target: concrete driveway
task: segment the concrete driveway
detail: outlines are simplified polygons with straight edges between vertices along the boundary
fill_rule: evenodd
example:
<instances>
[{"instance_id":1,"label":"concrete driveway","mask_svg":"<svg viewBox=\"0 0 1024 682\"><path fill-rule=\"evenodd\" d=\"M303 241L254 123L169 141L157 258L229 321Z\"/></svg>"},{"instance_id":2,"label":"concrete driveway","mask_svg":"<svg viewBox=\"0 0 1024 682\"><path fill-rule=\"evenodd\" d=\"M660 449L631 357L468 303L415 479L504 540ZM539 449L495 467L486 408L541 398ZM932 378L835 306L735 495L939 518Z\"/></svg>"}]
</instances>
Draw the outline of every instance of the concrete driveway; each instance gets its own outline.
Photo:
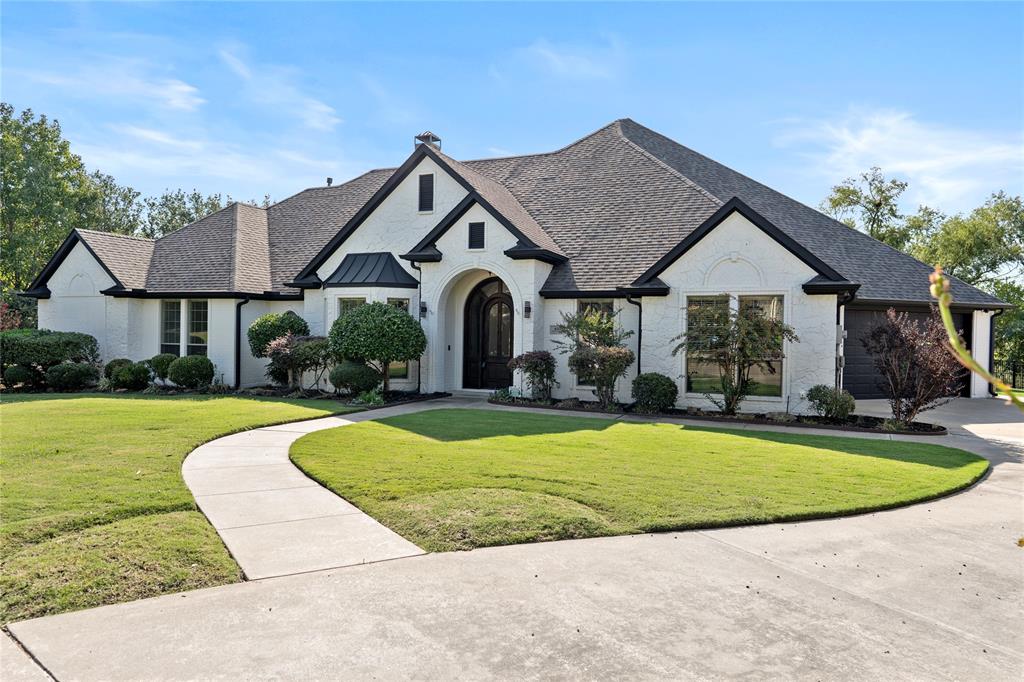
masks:
<instances>
[{"instance_id":1,"label":"concrete driveway","mask_svg":"<svg viewBox=\"0 0 1024 682\"><path fill-rule=\"evenodd\" d=\"M548 543L414 557L370 565L249 582L12 624L13 635L58 679L161 679L564 678L951 679L1020 680L1024 673L1024 551L1015 544L1024 534L1024 419L998 401L958 401L933 419L955 427L954 435L935 441L985 454L994 463L991 474L972 489L941 500L897 510L828 521ZM4 680L16 679L14 661L24 664L23 674L34 673L23 653L4 642Z\"/></svg>"}]
</instances>

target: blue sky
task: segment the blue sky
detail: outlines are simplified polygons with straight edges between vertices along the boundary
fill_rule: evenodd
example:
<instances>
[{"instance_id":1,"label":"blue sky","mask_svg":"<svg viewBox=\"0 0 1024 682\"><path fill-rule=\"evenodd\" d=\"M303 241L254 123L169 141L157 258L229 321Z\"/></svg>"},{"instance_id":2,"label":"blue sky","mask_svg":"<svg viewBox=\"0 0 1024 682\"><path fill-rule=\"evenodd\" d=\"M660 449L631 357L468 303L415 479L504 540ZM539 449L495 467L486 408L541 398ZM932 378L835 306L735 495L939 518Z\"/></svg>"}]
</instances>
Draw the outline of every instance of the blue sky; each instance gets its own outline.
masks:
<instances>
[{"instance_id":1,"label":"blue sky","mask_svg":"<svg viewBox=\"0 0 1024 682\"><path fill-rule=\"evenodd\" d=\"M2 11L2 98L19 109L28 107L56 118L86 163L148 193L179 187L224 192L237 198L284 197L333 175L338 182L375 167L398 165L411 150L413 135L427 128L441 135L446 152L461 159L544 151L560 147L621 116L637 121L814 206L833 184L874 164L911 182L907 209L923 202L947 211L970 209L996 189L1024 193L1024 4L804 4L336 4L320 3L26 4L5 2Z\"/></svg>"}]
</instances>

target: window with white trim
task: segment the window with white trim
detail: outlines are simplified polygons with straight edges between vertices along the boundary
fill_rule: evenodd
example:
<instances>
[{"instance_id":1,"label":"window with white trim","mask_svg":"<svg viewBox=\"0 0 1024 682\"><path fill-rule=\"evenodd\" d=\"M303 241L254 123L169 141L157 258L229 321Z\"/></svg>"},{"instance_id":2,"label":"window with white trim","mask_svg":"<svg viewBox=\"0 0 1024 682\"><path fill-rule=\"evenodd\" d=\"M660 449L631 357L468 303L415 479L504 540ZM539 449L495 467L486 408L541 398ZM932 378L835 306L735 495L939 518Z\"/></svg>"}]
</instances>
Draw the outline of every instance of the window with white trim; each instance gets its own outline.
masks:
<instances>
[{"instance_id":1,"label":"window with white trim","mask_svg":"<svg viewBox=\"0 0 1024 682\"><path fill-rule=\"evenodd\" d=\"M181 304L179 300L162 300L161 308L160 353L180 355L181 325Z\"/></svg>"},{"instance_id":2,"label":"window with white trim","mask_svg":"<svg viewBox=\"0 0 1024 682\"><path fill-rule=\"evenodd\" d=\"M750 396L782 397L782 372L784 359L780 358L763 359L761 364L753 367L750 372ZM783 295L752 295L750 296L739 296L739 306L741 310L752 308L758 310L768 318L779 321L783 321Z\"/></svg>"},{"instance_id":3,"label":"window with white trim","mask_svg":"<svg viewBox=\"0 0 1024 682\"><path fill-rule=\"evenodd\" d=\"M338 298L338 318L342 317L347 313L365 304L367 300L363 297L345 297L341 298Z\"/></svg>"},{"instance_id":4,"label":"window with white trim","mask_svg":"<svg viewBox=\"0 0 1024 682\"><path fill-rule=\"evenodd\" d=\"M204 300L188 301L188 320L187 355L207 355L208 341L208 302Z\"/></svg>"}]
</instances>

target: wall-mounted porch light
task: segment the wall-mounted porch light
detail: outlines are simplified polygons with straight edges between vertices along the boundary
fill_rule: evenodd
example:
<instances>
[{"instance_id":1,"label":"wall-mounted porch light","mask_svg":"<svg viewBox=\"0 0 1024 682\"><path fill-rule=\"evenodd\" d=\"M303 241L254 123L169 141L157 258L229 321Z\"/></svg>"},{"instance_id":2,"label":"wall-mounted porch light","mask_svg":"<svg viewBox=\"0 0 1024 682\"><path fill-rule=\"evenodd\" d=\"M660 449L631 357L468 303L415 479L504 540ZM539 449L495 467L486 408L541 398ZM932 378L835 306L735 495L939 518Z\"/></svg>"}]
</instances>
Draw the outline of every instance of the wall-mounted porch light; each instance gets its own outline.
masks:
<instances>
[{"instance_id":1,"label":"wall-mounted porch light","mask_svg":"<svg viewBox=\"0 0 1024 682\"><path fill-rule=\"evenodd\" d=\"M424 302L420 302L419 307L419 314L420 318L425 318L427 315L427 304Z\"/></svg>"},{"instance_id":2,"label":"wall-mounted porch light","mask_svg":"<svg viewBox=\"0 0 1024 682\"><path fill-rule=\"evenodd\" d=\"M524 301L524 318L528 320L531 316L532 310L532 306L530 301Z\"/></svg>"}]
</instances>

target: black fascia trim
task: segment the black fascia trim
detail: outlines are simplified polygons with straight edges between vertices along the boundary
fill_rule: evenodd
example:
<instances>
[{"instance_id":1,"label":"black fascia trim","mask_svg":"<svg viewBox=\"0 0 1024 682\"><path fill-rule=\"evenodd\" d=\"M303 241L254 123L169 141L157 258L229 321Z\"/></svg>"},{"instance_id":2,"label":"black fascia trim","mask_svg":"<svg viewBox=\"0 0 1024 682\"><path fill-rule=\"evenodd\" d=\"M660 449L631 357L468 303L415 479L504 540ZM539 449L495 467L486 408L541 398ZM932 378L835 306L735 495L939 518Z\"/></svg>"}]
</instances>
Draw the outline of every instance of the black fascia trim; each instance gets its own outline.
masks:
<instances>
[{"instance_id":1,"label":"black fascia trim","mask_svg":"<svg viewBox=\"0 0 1024 682\"><path fill-rule=\"evenodd\" d=\"M169 298L197 298L220 299L239 299L246 298L252 300L303 300L303 294L299 293L295 294L280 292L267 291L260 293L233 291L150 291L143 289L117 289L112 287L101 291L102 294L118 298L162 299Z\"/></svg>"},{"instance_id":2,"label":"black fascia trim","mask_svg":"<svg viewBox=\"0 0 1024 682\"><path fill-rule=\"evenodd\" d=\"M854 309L883 310L889 308L912 310L927 310L935 307L936 301L888 299L864 299L858 297L855 301L849 304L849 308ZM1014 308L1008 303L978 303L962 302L954 300L950 307L953 312L999 310Z\"/></svg>"},{"instance_id":3,"label":"black fascia trim","mask_svg":"<svg viewBox=\"0 0 1024 682\"><path fill-rule=\"evenodd\" d=\"M296 279L292 281L283 283L285 286L303 289L312 289L321 288L323 284L318 276L315 275L311 278L304 279L302 280Z\"/></svg>"},{"instance_id":4,"label":"black fascia trim","mask_svg":"<svg viewBox=\"0 0 1024 682\"><path fill-rule=\"evenodd\" d=\"M48 299L51 295L51 291L46 287L39 287L20 292L16 292L16 295L25 298Z\"/></svg>"},{"instance_id":5,"label":"black fascia trim","mask_svg":"<svg viewBox=\"0 0 1024 682\"><path fill-rule=\"evenodd\" d=\"M525 246L521 243L503 252L508 258L520 260L534 259L554 265L565 262L568 258L545 249Z\"/></svg>"},{"instance_id":6,"label":"black fascia trim","mask_svg":"<svg viewBox=\"0 0 1024 682\"><path fill-rule=\"evenodd\" d=\"M568 299L603 298L627 298L630 294L623 288L619 289L591 290L550 290L540 289L539 294L545 298Z\"/></svg>"},{"instance_id":7,"label":"black fascia trim","mask_svg":"<svg viewBox=\"0 0 1024 682\"><path fill-rule=\"evenodd\" d=\"M764 232L819 274L832 281L846 281L844 277L737 197L733 197L723 205L712 215L638 278L633 284L640 287L662 272L734 212L738 212L745 218Z\"/></svg>"},{"instance_id":8,"label":"black fascia trim","mask_svg":"<svg viewBox=\"0 0 1024 682\"><path fill-rule=\"evenodd\" d=\"M418 288L419 283L397 282L384 282L362 283L329 283L324 283L323 288L408 288L413 289Z\"/></svg>"},{"instance_id":9,"label":"black fascia trim","mask_svg":"<svg viewBox=\"0 0 1024 682\"><path fill-rule=\"evenodd\" d=\"M670 291L670 287L659 280L656 279L642 286L636 286L620 287L617 289L624 292L629 296L667 296Z\"/></svg>"},{"instance_id":10,"label":"black fascia trim","mask_svg":"<svg viewBox=\"0 0 1024 682\"><path fill-rule=\"evenodd\" d=\"M46 290L49 298L49 291L46 285L49 279L63 262L77 243L82 243L88 252L92 256L114 283L114 287L124 288L123 284L99 257L84 238L80 235L78 231L73 229L68 235L54 254L31 284L25 295L38 298L43 298L43 296L31 295L27 292Z\"/></svg>"},{"instance_id":11,"label":"black fascia trim","mask_svg":"<svg viewBox=\"0 0 1024 682\"><path fill-rule=\"evenodd\" d=\"M440 251L433 247L426 250L417 252L412 252L398 256L413 263L422 262L440 262L442 259L442 255Z\"/></svg>"},{"instance_id":12,"label":"black fascia trim","mask_svg":"<svg viewBox=\"0 0 1024 682\"><path fill-rule=\"evenodd\" d=\"M810 295L818 295L847 293L854 296L861 285L850 281L834 281L810 280L802 285L803 292Z\"/></svg>"},{"instance_id":13,"label":"black fascia trim","mask_svg":"<svg viewBox=\"0 0 1024 682\"><path fill-rule=\"evenodd\" d=\"M336 234L299 273L295 280L307 280L323 263L365 220L415 168L424 157L429 157L449 174L468 192L474 192L473 187L463 178L452 170L450 166L425 143L417 146L413 153Z\"/></svg>"}]
</instances>

